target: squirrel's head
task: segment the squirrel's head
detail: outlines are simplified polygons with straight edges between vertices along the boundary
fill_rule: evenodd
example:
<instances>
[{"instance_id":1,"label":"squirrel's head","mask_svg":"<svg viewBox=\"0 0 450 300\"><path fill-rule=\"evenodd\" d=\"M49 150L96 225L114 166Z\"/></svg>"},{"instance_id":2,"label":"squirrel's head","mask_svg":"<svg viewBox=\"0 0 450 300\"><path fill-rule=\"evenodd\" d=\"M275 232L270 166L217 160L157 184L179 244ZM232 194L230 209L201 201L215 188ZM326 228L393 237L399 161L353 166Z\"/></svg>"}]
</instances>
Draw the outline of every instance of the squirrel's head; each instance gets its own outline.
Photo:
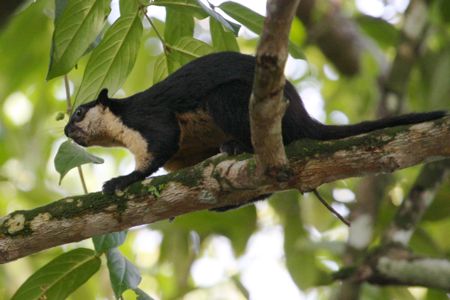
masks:
<instances>
[{"instance_id":1,"label":"squirrel's head","mask_svg":"<svg viewBox=\"0 0 450 300\"><path fill-rule=\"evenodd\" d=\"M74 140L78 144L82 146L91 146L95 145L102 146L115 146L119 145L115 139L113 129L117 127L121 123L117 116L112 113L109 107L111 99L108 98L108 89L103 89L96 100L83 104L77 107L71 116L69 121L64 130L66 136Z\"/></svg>"}]
</instances>

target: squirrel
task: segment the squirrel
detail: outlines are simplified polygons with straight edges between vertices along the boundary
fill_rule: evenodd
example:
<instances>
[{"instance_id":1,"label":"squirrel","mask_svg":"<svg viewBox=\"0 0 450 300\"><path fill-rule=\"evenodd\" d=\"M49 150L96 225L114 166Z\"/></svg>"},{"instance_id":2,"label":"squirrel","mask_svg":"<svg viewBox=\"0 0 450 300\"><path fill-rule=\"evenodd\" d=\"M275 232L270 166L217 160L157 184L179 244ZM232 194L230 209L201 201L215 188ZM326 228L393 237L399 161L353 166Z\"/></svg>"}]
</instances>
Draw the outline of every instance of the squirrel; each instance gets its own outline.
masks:
<instances>
[{"instance_id":1,"label":"squirrel","mask_svg":"<svg viewBox=\"0 0 450 300\"><path fill-rule=\"evenodd\" d=\"M81 146L102 146L106 147L121 146L126 148L135 156L135 170L128 175L116 177L104 183L102 192L111 194L147 177L162 167L169 171L173 171L196 164L220 152L224 152L232 155L252 151L248 106L253 84L255 64L255 57L234 52L220 52L201 57L186 64L162 81L143 91L123 99L108 98L108 89L103 89L95 100L78 106L72 115L64 130L65 134ZM305 109L301 99L291 82L287 81L284 88L284 98L289 103L282 121L282 133L283 143L287 144L300 139L330 140L343 138L387 127L418 123L446 116L446 111L407 114L395 117L363 122L352 125L324 125L310 116Z\"/></svg>"}]
</instances>

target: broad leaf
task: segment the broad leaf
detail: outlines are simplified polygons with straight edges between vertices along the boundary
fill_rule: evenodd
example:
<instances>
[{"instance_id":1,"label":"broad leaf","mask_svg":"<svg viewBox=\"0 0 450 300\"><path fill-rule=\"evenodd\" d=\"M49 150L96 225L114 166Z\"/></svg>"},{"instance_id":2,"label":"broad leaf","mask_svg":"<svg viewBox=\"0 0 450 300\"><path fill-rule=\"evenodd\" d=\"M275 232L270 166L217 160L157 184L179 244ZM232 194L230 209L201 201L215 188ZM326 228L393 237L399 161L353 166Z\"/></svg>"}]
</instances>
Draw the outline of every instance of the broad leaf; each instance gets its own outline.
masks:
<instances>
[{"instance_id":1,"label":"broad leaf","mask_svg":"<svg viewBox=\"0 0 450 300\"><path fill-rule=\"evenodd\" d=\"M205 55L213 52L214 50L211 46L201 41L195 39L191 37L185 37L181 38L173 45L166 44L170 52L162 54L156 59L154 66L153 77L153 84L160 82L183 65L194 59Z\"/></svg>"},{"instance_id":2,"label":"broad leaf","mask_svg":"<svg viewBox=\"0 0 450 300\"><path fill-rule=\"evenodd\" d=\"M90 163L95 163L100 164L104 162L102 158L97 157L89 153L82 147L69 140L62 143L58 150L54 160L55 169L57 170L60 175L60 179L59 184L62 180L65 175L66 175L68 171L83 164Z\"/></svg>"},{"instance_id":3,"label":"broad leaf","mask_svg":"<svg viewBox=\"0 0 450 300\"><path fill-rule=\"evenodd\" d=\"M136 59L141 39L142 31L142 25L138 11L137 13L122 16L107 30L103 39L97 48L95 48L87 64L82 81L76 99L76 103L82 103L94 99L102 88L108 88L110 95L112 95L119 89L126 79L132 69Z\"/></svg>"},{"instance_id":4,"label":"broad leaf","mask_svg":"<svg viewBox=\"0 0 450 300\"><path fill-rule=\"evenodd\" d=\"M136 294L137 296L137 300L155 300L147 294L142 290L138 288L137 288L133 290Z\"/></svg>"},{"instance_id":5,"label":"broad leaf","mask_svg":"<svg viewBox=\"0 0 450 300\"><path fill-rule=\"evenodd\" d=\"M50 300L57 300L64 299L90 278L93 274L97 272L101 264L101 260L92 249L79 248L63 254L59 256L40 269L25 281L13 297L12 300L39 300L43 299Z\"/></svg>"},{"instance_id":6,"label":"broad leaf","mask_svg":"<svg viewBox=\"0 0 450 300\"><path fill-rule=\"evenodd\" d=\"M119 1L120 15L122 15L123 16L129 14L133 14L137 13L140 4L138 0L121 0Z\"/></svg>"},{"instance_id":7,"label":"broad leaf","mask_svg":"<svg viewBox=\"0 0 450 300\"><path fill-rule=\"evenodd\" d=\"M161 81L167 77L169 73L168 68L167 56L164 53L159 55L156 59L154 66L153 77L153 84L155 84Z\"/></svg>"},{"instance_id":8,"label":"broad leaf","mask_svg":"<svg viewBox=\"0 0 450 300\"><path fill-rule=\"evenodd\" d=\"M377 18L366 15L361 15L355 18L355 19L360 27L366 34L374 39L380 46L385 47L391 47L397 43L400 31L392 24L385 20L381 18Z\"/></svg>"},{"instance_id":9,"label":"broad leaf","mask_svg":"<svg viewBox=\"0 0 450 300\"><path fill-rule=\"evenodd\" d=\"M207 239L207 237L219 234L229 238L236 255L242 255L246 248L248 240L255 231L257 227L257 217L255 207L252 205L229 211L225 213L213 213L206 211L195 212L187 215L179 216L170 224L164 223L152 225L152 228L162 230L164 235L163 243L161 246L161 254L160 258L166 261L180 260L179 264L183 264L182 258L186 254L182 251L187 247L188 236L183 236L183 234L188 235L193 230L200 236L201 240Z\"/></svg>"},{"instance_id":10,"label":"broad leaf","mask_svg":"<svg viewBox=\"0 0 450 300\"><path fill-rule=\"evenodd\" d=\"M130 261L125 258L117 248L112 248L107 253L107 263L110 275L110 279L115 294L118 299L126 289L136 289L141 280L141 275L140 277L139 271Z\"/></svg>"},{"instance_id":11,"label":"broad leaf","mask_svg":"<svg viewBox=\"0 0 450 300\"><path fill-rule=\"evenodd\" d=\"M70 0L65 6L61 14L55 20L55 27L53 36L51 56L49 70L47 76L47 80L67 73L74 67L80 57L84 55L89 46L97 37L104 25L106 17L109 13L110 9L108 0Z\"/></svg>"},{"instance_id":12,"label":"broad leaf","mask_svg":"<svg viewBox=\"0 0 450 300\"><path fill-rule=\"evenodd\" d=\"M286 266L293 280L300 289L304 290L314 286L325 284L329 284L331 280L330 276L323 270L321 270L318 258L317 248L310 239L304 227L298 200L299 194L297 190L291 190L275 193L271 198L271 203L280 217L284 226L284 249L286 260Z\"/></svg>"},{"instance_id":13,"label":"broad leaf","mask_svg":"<svg viewBox=\"0 0 450 300\"><path fill-rule=\"evenodd\" d=\"M194 21L193 17L189 14L184 13L180 12L173 8L167 7L166 10L166 23L164 33L164 37L165 41L169 44L174 44L180 39L185 36L192 37L194 32Z\"/></svg>"},{"instance_id":14,"label":"broad leaf","mask_svg":"<svg viewBox=\"0 0 450 300\"><path fill-rule=\"evenodd\" d=\"M58 19L61 15L65 8L67 4L68 0L55 0L55 19Z\"/></svg>"},{"instance_id":15,"label":"broad leaf","mask_svg":"<svg viewBox=\"0 0 450 300\"><path fill-rule=\"evenodd\" d=\"M214 52L214 49L209 45L201 41L191 37L183 37L174 45L169 46L171 50L180 54L183 58L182 64L183 64L193 59L198 58L207 54Z\"/></svg>"},{"instance_id":16,"label":"broad leaf","mask_svg":"<svg viewBox=\"0 0 450 300\"><path fill-rule=\"evenodd\" d=\"M263 16L240 4L233 2L225 2L221 4L220 3L219 8L221 9L227 14L234 19L245 26L253 32L259 35L262 31L264 20Z\"/></svg>"},{"instance_id":17,"label":"broad leaf","mask_svg":"<svg viewBox=\"0 0 450 300\"><path fill-rule=\"evenodd\" d=\"M212 19L214 19L221 24L230 31L234 33L235 36L237 36L239 32L239 30L241 26L240 25L225 19L224 17L209 7L204 4L201 0L196 0L197 2L203 9L211 18Z\"/></svg>"},{"instance_id":18,"label":"broad leaf","mask_svg":"<svg viewBox=\"0 0 450 300\"><path fill-rule=\"evenodd\" d=\"M207 17L207 15L203 9L199 6L196 0L155 0L150 3L150 5L163 6L168 8L172 8L180 12L188 13L197 18L200 19Z\"/></svg>"},{"instance_id":19,"label":"broad leaf","mask_svg":"<svg viewBox=\"0 0 450 300\"><path fill-rule=\"evenodd\" d=\"M127 233L126 231L122 231L120 232L111 233L99 236L96 236L92 238L96 252L98 253L102 253L112 248L118 247L124 243Z\"/></svg>"},{"instance_id":20,"label":"broad leaf","mask_svg":"<svg viewBox=\"0 0 450 300\"><path fill-rule=\"evenodd\" d=\"M240 4L233 2L223 2L219 7L227 14L237 21L242 24L255 33L259 35L261 34L263 28L264 18L263 16ZM301 59L306 58L301 50L296 44L289 40L288 47L289 52L294 58Z\"/></svg>"},{"instance_id":21,"label":"broad leaf","mask_svg":"<svg viewBox=\"0 0 450 300\"><path fill-rule=\"evenodd\" d=\"M212 18L210 18L210 29L213 46L215 50L220 51L234 51L239 52L239 47L237 43L236 39L232 32L226 31L223 27L223 25Z\"/></svg>"}]
</instances>

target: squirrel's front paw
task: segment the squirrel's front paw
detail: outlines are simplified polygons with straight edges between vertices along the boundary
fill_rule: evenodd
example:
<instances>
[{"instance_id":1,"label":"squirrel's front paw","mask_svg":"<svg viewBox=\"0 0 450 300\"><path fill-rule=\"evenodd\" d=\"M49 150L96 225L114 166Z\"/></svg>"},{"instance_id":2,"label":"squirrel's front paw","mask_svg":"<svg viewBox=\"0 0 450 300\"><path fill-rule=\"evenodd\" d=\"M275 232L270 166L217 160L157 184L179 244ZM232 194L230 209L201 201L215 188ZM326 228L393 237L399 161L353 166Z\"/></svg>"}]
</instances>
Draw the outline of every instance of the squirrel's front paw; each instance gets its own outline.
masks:
<instances>
[{"instance_id":1,"label":"squirrel's front paw","mask_svg":"<svg viewBox=\"0 0 450 300\"><path fill-rule=\"evenodd\" d=\"M102 189L103 193L108 194L114 194L116 191L117 190L121 191L122 190L127 186L123 184L123 178L119 177L115 178L114 178L104 183Z\"/></svg>"},{"instance_id":2,"label":"squirrel's front paw","mask_svg":"<svg viewBox=\"0 0 450 300\"><path fill-rule=\"evenodd\" d=\"M133 183L134 183L145 178L145 177L142 173L138 171L135 171L130 174L124 176L120 176L112 179L104 183L102 190L104 194L115 194L117 190L118 191L122 191L127 187Z\"/></svg>"},{"instance_id":3,"label":"squirrel's front paw","mask_svg":"<svg viewBox=\"0 0 450 300\"><path fill-rule=\"evenodd\" d=\"M229 155L237 155L245 152L249 153L253 152L252 151L251 147L245 145L241 142L236 140L229 140L221 145L220 147L220 151L221 153L225 153Z\"/></svg>"}]
</instances>

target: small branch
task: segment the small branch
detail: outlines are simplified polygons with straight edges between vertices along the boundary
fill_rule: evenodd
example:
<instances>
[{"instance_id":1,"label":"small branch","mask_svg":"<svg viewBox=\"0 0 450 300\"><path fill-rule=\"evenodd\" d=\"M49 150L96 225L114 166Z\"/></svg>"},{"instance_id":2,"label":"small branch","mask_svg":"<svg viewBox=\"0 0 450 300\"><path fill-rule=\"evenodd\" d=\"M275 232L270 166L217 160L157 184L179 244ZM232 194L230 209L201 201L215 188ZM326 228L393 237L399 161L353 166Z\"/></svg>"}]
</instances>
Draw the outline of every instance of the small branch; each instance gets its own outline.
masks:
<instances>
[{"instance_id":1,"label":"small branch","mask_svg":"<svg viewBox=\"0 0 450 300\"><path fill-rule=\"evenodd\" d=\"M70 93L70 86L68 76L66 73L64 76L64 82L66 97L66 111L69 117L71 116L73 107L71 102Z\"/></svg>"},{"instance_id":2,"label":"small branch","mask_svg":"<svg viewBox=\"0 0 450 300\"><path fill-rule=\"evenodd\" d=\"M340 220L345 224L345 225L350 226L350 222L346 219L340 214L330 205L326 202L326 201L319 193L315 188L313 191L313 193L324 206L331 212Z\"/></svg>"},{"instance_id":3,"label":"small branch","mask_svg":"<svg viewBox=\"0 0 450 300\"><path fill-rule=\"evenodd\" d=\"M427 4L425 0L411 0L411 1L404 15L404 22L396 49L396 55L387 73L380 76L380 85L381 95L380 104L378 108L378 117L385 117L398 114L402 111L404 105L404 100L409 82L409 78L415 64L420 54L422 46L426 40L426 30L429 24L428 19L429 14Z\"/></svg>"},{"instance_id":4,"label":"small branch","mask_svg":"<svg viewBox=\"0 0 450 300\"><path fill-rule=\"evenodd\" d=\"M343 279L347 279L349 283L355 283L368 282L379 285L423 286L429 288L435 288L450 291L450 261L446 259L440 259L414 256L413 254L403 247L395 246L378 250L372 253L368 258L365 263L357 268L350 268L340 271L336 274L336 278Z\"/></svg>"},{"instance_id":5,"label":"small branch","mask_svg":"<svg viewBox=\"0 0 450 300\"><path fill-rule=\"evenodd\" d=\"M73 106L71 102L70 93L70 86L68 76L66 73L64 76L64 81L66 97L66 111L70 119L71 113L72 115ZM77 168L81 182L83 189L84 193L87 194L88 192L83 173L82 168L81 166L77 166Z\"/></svg>"},{"instance_id":6,"label":"small branch","mask_svg":"<svg viewBox=\"0 0 450 300\"><path fill-rule=\"evenodd\" d=\"M255 151L257 168L264 173L270 174L278 180L287 180L289 177L287 173L287 161L282 140L281 123L287 104L283 99L283 94L285 82L284 73L284 68L288 53L287 47L290 28L299 0L268 0L267 5L267 16L265 20L264 28L257 51L254 83L249 105L252 142Z\"/></svg>"},{"instance_id":7,"label":"small branch","mask_svg":"<svg viewBox=\"0 0 450 300\"><path fill-rule=\"evenodd\" d=\"M255 160L247 154L229 158L224 155L217 155L195 166L166 175L147 179L128 188L124 193L111 197L98 192L80 196L69 197L29 211L16 211L0 219L0 263L4 263L54 246L82 240L93 236L122 230L136 225L147 224L195 211L234 205L242 205L262 195L290 188L296 188L303 192L310 191L325 183L345 178L377 173L391 172L397 169L404 168L433 159L450 157L450 116L438 120L407 126L390 128L341 140L323 142L307 140L298 141L287 147L286 151L293 174L291 181L281 183L266 180L257 176Z\"/></svg>"},{"instance_id":8,"label":"small branch","mask_svg":"<svg viewBox=\"0 0 450 300\"><path fill-rule=\"evenodd\" d=\"M381 65L381 73L379 83L380 97L377 110L377 117L380 118L399 114L404 106L405 95L409 81L409 76L413 66L419 54L418 50L421 44L427 16L426 7L420 5L421 9L425 8L425 11L419 12L425 19L421 19L416 26L416 38L409 37L404 33L410 30L409 26L414 24L416 17L417 9L415 8L419 2L423 4L423 0L412 0L407 10L404 15L405 21L396 48L396 55L393 61L388 68ZM362 261L367 254L367 248L372 241L375 221L378 209L386 193L386 188L392 180L392 177L388 175L374 177L370 176L362 180L358 189L357 196L358 202L352 212L352 223L360 223L364 225L351 228L349 235L349 241L344 258L345 264L351 266ZM358 292L360 289L360 285L354 282L344 281L338 293L337 300L355 300L360 298ZM358 227L366 228L363 233Z\"/></svg>"},{"instance_id":9,"label":"small branch","mask_svg":"<svg viewBox=\"0 0 450 300\"><path fill-rule=\"evenodd\" d=\"M145 17L149 23L150 25L154 30L158 39L159 39L162 44L164 52L165 54L168 46L162 36L158 31L156 27L151 19L147 14L147 9L146 7L142 7L142 11Z\"/></svg>"},{"instance_id":10,"label":"small branch","mask_svg":"<svg viewBox=\"0 0 450 300\"><path fill-rule=\"evenodd\" d=\"M427 208L431 205L437 190L450 173L450 160L445 160L426 164L422 169L416 181L410 191L408 196L397 211L393 221L387 230L383 239L383 244L398 243L406 247L408 244L411 237Z\"/></svg>"}]
</instances>

